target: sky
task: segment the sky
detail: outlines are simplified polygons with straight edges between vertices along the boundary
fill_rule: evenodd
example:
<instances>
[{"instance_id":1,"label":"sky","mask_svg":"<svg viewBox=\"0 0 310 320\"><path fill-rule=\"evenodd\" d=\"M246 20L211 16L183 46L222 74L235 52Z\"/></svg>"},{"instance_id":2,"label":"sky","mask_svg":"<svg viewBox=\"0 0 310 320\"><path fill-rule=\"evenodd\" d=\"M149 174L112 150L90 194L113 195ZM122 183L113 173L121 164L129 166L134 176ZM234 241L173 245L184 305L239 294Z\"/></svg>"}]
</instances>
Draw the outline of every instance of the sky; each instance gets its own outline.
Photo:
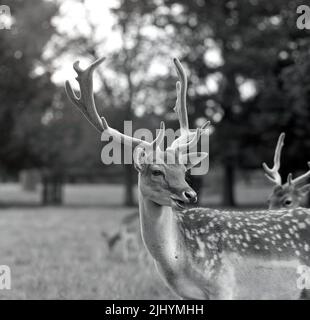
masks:
<instances>
[{"instance_id":1,"label":"sky","mask_svg":"<svg viewBox=\"0 0 310 320\"><path fill-rule=\"evenodd\" d=\"M84 21L87 14L95 24L98 25L98 33L102 39L106 40L105 46L107 51L115 49L119 44L119 39L116 33L111 30L114 23L114 18L109 9L117 6L119 0L106 0L102 1L96 0L85 0L85 7L75 0L65 0L60 2L60 14L58 17L54 18L52 22L60 32L70 35L74 35L76 29L87 34L89 30L87 25ZM72 57L69 56L65 57L59 61L55 60L55 65L57 69L53 76L53 81L57 83L63 83L65 80L74 76L74 72L72 68ZM81 58L81 62L83 63L83 58Z\"/></svg>"}]
</instances>

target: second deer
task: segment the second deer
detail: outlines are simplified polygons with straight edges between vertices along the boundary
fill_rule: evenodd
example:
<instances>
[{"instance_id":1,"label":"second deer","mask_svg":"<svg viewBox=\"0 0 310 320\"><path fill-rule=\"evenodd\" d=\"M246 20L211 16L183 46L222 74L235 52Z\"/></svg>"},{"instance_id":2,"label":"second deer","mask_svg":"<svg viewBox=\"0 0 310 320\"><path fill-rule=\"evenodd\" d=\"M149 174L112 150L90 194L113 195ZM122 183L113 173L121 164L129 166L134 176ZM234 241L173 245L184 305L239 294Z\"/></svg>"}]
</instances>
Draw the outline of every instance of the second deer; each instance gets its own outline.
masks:
<instances>
[{"instance_id":1,"label":"second deer","mask_svg":"<svg viewBox=\"0 0 310 320\"><path fill-rule=\"evenodd\" d=\"M266 177L275 185L269 199L269 209L291 208L295 208L300 207L303 199L309 193L310 189L310 184L302 185L310 178L310 170L309 170L304 174L294 179L293 180L291 172L288 176L287 181L283 184L281 176L279 172L280 167L281 153L284 143L285 133L281 133L278 139L277 145L275 151L273 168L269 168L266 163L263 163L263 167L265 172ZM310 161L307 163L310 169Z\"/></svg>"}]
</instances>

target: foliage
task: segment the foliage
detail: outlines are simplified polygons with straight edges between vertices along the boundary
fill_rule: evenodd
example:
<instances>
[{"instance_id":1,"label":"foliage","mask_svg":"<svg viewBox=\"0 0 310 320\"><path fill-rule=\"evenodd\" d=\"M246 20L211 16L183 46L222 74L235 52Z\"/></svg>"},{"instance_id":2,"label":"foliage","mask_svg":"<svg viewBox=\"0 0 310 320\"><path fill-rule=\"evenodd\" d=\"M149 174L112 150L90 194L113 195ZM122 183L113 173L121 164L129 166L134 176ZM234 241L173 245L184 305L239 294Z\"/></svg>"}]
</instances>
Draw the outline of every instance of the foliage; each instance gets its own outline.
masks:
<instances>
[{"instance_id":1,"label":"foliage","mask_svg":"<svg viewBox=\"0 0 310 320\"><path fill-rule=\"evenodd\" d=\"M1 98L0 119L1 134L0 139L0 165L13 172L21 168L35 166L40 163L40 153L34 146L36 137L38 137L42 128L41 117L45 110L50 106L55 89L50 79L51 75L46 69L43 73L36 72L36 68L40 66L42 53L44 48L54 31L51 21L52 17L57 13L57 8L53 3L37 0L29 1L7 1L14 18L14 23L11 30L1 30L0 35L0 94ZM34 30L41 30L35 33Z\"/></svg>"}]
</instances>

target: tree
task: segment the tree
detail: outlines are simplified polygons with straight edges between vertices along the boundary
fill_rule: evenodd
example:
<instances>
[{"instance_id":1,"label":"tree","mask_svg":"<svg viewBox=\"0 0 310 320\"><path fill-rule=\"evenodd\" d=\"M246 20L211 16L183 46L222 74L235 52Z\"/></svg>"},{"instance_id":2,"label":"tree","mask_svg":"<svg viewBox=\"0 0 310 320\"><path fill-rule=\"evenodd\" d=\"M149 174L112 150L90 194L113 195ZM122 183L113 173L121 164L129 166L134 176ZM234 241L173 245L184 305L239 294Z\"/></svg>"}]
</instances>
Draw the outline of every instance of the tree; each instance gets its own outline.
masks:
<instances>
[{"instance_id":1,"label":"tree","mask_svg":"<svg viewBox=\"0 0 310 320\"><path fill-rule=\"evenodd\" d=\"M42 128L41 117L52 102L54 87L51 81L51 74L45 70L39 73L36 69L40 66L42 59L42 50L54 32L51 22L52 17L57 13L57 7L54 3L35 0L25 1L8 1L7 3L10 7L14 22L11 29L0 33L0 92L1 98L0 121L1 132L0 141L0 166L11 173L15 173L22 168L34 167L39 164L40 158L33 142L39 134L40 128ZM33 30L41 30L41 33L34 33Z\"/></svg>"},{"instance_id":2,"label":"tree","mask_svg":"<svg viewBox=\"0 0 310 320\"><path fill-rule=\"evenodd\" d=\"M52 81L52 74L54 70L53 61L59 52L55 50L50 50L50 55L46 56L46 48L57 33L57 31L51 21L58 13L58 6L53 2L33 0L27 2L19 1L11 1L7 4L10 6L14 22L11 29L0 33L0 64L0 93L1 97L0 120L1 130L0 166L7 174L16 176L21 169L40 169L42 176L42 204L60 204L62 200L62 187L65 178L74 172L80 172L81 167L89 171L94 170L100 166L100 155L98 151L100 141L94 138L95 134L71 107L65 96L64 87L58 87Z\"/></svg>"},{"instance_id":3,"label":"tree","mask_svg":"<svg viewBox=\"0 0 310 320\"><path fill-rule=\"evenodd\" d=\"M158 27L169 31L175 47L181 48L180 57L192 72L191 77L194 89L190 91L190 104L196 107L191 109L193 121L207 115L216 125L211 144L210 155L223 165L225 174L223 184L224 188L223 199L226 205L235 205L233 189L235 168L255 168L272 155L272 144L282 130L292 130L292 120L296 115L296 109L288 105L285 99L286 95L282 77L287 67L296 65L302 44L306 47L308 43L306 31L301 31L296 28L296 8L303 2L298 0L284 1L247 1L201 0L197 1L163 0L160 4L160 11L153 1L148 7L144 7L143 15L153 15L152 23ZM295 77L297 90L304 91L304 84ZM298 121L305 123L306 118L298 117ZM303 135L304 141L309 141L309 136ZM304 102L302 114L307 113ZM299 153L300 160L305 161L304 157ZM295 99L296 108L300 102Z\"/></svg>"}]
</instances>

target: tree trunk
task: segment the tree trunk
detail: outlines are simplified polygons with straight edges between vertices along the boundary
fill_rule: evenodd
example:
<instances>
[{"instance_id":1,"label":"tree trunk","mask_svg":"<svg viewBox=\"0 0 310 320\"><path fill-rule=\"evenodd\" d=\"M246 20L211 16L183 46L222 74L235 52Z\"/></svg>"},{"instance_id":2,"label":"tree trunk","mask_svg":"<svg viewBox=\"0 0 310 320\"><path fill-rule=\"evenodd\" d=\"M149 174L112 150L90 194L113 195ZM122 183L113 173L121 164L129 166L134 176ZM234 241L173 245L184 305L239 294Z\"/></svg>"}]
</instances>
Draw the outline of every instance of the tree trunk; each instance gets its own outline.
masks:
<instances>
[{"instance_id":1,"label":"tree trunk","mask_svg":"<svg viewBox=\"0 0 310 320\"><path fill-rule=\"evenodd\" d=\"M52 192L51 197L52 201L51 201L53 205L61 205L62 203L62 183L61 178L56 176L53 180L52 183L52 189L51 187Z\"/></svg>"},{"instance_id":2,"label":"tree trunk","mask_svg":"<svg viewBox=\"0 0 310 320\"><path fill-rule=\"evenodd\" d=\"M63 202L63 194L62 190L63 188L62 177L57 175L55 175L48 173L44 173L44 175L42 178L42 190L41 201L42 205L46 206L47 205L61 205Z\"/></svg>"},{"instance_id":3,"label":"tree trunk","mask_svg":"<svg viewBox=\"0 0 310 320\"><path fill-rule=\"evenodd\" d=\"M57 193L57 203L60 205L64 204L63 203L63 182L61 179L58 184Z\"/></svg>"},{"instance_id":4,"label":"tree trunk","mask_svg":"<svg viewBox=\"0 0 310 320\"><path fill-rule=\"evenodd\" d=\"M224 167L223 186L223 205L233 207L236 205L235 200L234 193L235 175L235 171L233 166L229 164L225 164Z\"/></svg>"},{"instance_id":5,"label":"tree trunk","mask_svg":"<svg viewBox=\"0 0 310 320\"><path fill-rule=\"evenodd\" d=\"M133 206L135 205L133 189L134 187L134 183L133 170L132 165L124 165L124 172L125 182L124 180L125 186L125 200L124 205L127 206Z\"/></svg>"},{"instance_id":6,"label":"tree trunk","mask_svg":"<svg viewBox=\"0 0 310 320\"><path fill-rule=\"evenodd\" d=\"M42 181L42 188L41 203L43 206L48 204L49 202L49 189L48 191L49 187L48 180L45 178L43 178Z\"/></svg>"}]
</instances>

